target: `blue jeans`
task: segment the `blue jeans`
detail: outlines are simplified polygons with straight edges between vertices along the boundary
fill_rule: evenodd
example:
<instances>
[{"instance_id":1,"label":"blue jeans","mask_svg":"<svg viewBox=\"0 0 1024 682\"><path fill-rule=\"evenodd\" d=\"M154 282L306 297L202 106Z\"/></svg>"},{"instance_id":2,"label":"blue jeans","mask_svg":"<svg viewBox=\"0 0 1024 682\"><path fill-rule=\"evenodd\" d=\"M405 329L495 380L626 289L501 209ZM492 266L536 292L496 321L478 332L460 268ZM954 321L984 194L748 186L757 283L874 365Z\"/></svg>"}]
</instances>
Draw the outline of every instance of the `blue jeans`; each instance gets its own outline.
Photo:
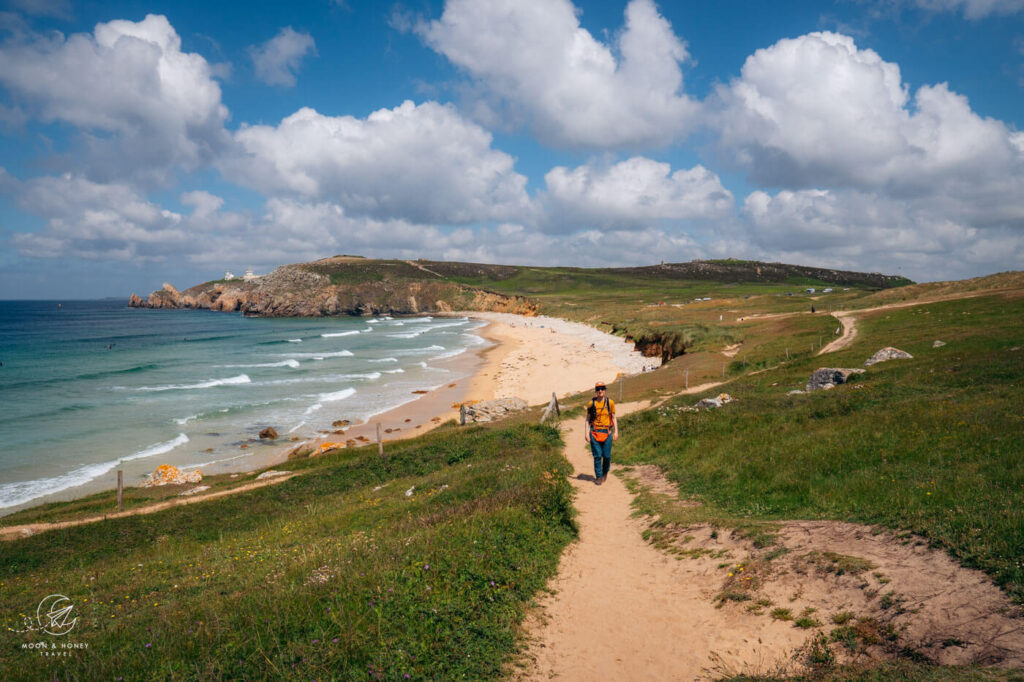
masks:
<instances>
[{"instance_id":1,"label":"blue jeans","mask_svg":"<svg viewBox=\"0 0 1024 682\"><path fill-rule=\"evenodd\" d=\"M591 433L590 444L594 462L595 479L600 479L603 475L607 475L610 469L611 459L611 454L613 438L609 432L607 439L603 442L598 442Z\"/></svg>"}]
</instances>

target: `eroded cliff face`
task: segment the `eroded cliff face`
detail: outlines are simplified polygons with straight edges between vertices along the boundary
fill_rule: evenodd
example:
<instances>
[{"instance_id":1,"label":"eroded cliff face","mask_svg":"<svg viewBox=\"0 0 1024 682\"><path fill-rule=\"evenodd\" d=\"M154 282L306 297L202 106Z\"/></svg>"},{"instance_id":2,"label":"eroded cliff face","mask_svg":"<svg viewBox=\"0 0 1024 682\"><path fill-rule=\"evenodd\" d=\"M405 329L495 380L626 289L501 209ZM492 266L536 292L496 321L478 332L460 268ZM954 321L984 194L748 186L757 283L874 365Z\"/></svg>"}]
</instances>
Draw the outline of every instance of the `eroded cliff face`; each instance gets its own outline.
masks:
<instances>
[{"instance_id":1,"label":"eroded cliff face","mask_svg":"<svg viewBox=\"0 0 1024 682\"><path fill-rule=\"evenodd\" d=\"M279 267L266 276L248 282L237 280L208 282L180 292L168 282L144 299L132 293L128 306L146 308L191 308L243 313L249 315L276 317L309 317L351 315L410 314L467 310L507 312L529 315L537 314L537 305L523 297L503 295L444 280L366 280L333 284L330 277L297 265Z\"/></svg>"}]
</instances>

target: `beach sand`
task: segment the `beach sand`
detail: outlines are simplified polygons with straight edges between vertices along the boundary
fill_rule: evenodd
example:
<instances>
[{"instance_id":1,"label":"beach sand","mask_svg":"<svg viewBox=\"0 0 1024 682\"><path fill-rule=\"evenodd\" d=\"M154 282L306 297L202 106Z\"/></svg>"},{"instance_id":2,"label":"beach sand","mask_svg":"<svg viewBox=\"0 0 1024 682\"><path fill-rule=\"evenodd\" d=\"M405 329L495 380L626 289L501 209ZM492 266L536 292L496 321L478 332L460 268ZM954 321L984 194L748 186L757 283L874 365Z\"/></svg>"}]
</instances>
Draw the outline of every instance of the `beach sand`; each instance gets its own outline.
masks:
<instances>
[{"instance_id":1,"label":"beach sand","mask_svg":"<svg viewBox=\"0 0 1024 682\"><path fill-rule=\"evenodd\" d=\"M503 313L473 312L452 312L450 316L467 316L490 323L474 332L490 342L489 346L450 360L448 368L466 376L427 393L418 399L371 418L367 423L349 426L343 434L321 434L323 438L304 441L308 445L357 439L363 445L376 444L376 423L382 424L384 443L420 435L447 421L459 418L458 403L517 397L532 405L547 404L553 392L560 398L591 389L597 381L613 382L619 374L635 374L660 363L658 358L645 358L625 340L581 324L543 316L529 317ZM264 459L258 466L282 465L298 443L291 443L288 447Z\"/></svg>"}]
</instances>

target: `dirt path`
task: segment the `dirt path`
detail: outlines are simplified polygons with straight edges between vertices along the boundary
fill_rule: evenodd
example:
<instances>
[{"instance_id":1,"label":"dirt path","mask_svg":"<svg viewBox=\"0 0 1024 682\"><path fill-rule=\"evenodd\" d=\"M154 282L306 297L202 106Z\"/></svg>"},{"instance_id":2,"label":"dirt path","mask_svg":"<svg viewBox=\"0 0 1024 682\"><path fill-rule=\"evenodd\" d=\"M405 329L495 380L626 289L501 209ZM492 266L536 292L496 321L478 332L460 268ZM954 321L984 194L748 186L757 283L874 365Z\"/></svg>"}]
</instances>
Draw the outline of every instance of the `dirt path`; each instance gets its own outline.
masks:
<instances>
[{"instance_id":1,"label":"dirt path","mask_svg":"<svg viewBox=\"0 0 1024 682\"><path fill-rule=\"evenodd\" d=\"M820 355L837 351L847 347L852 343L857 334L856 319L853 312L845 312L837 311L830 314L840 322L842 329L842 334L837 338L821 348L817 355Z\"/></svg>"},{"instance_id":2,"label":"dirt path","mask_svg":"<svg viewBox=\"0 0 1024 682\"><path fill-rule=\"evenodd\" d=\"M842 334L836 339L822 347L816 355L821 355L837 351L848 347L853 341L857 334L856 321L856 316L866 313L884 310L925 305L938 302L955 300L989 295L994 292L984 291L952 294L907 302L902 302L848 311L834 311L829 314L837 319L842 327Z\"/></svg>"},{"instance_id":3,"label":"dirt path","mask_svg":"<svg viewBox=\"0 0 1024 682\"><path fill-rule=\"evenodd\" d=\"M11 540L51 530L99 522L110 519L155 513L172 507L198 503L283 482L299 474L289 472L278 476L207 494L188 497L180 497L128 510L67 521L48 523L34 523L0 527L0 541Z\"/></svg>"},{"instance_id":4,"label":"dirt path","mask_svg":"<svg viewBox=\"0 0 1024 682\"><path fill-rule=\"evenodd\" d=\"M829 636L841 614L848 613L857 651L832 644L838 660L862 662L890 657L896 644L885 640L885 632L901 632L899 645L907 644L943 664L1024 665L1024 616L982 572L962 568L945 553L929 549L926 542L908 534L828 521L778 523L778 545L763 550L733 532L702 525L685 528L659 528L662 550L643 539L651 520L633 517L632 495L617 475L610 476L601 487L594 484L592 456L583 439L583 418L564 424L565 455L573 467L580 536L563 554L556 579L525 626L529 645L516 680L706 680L745 674L786 675L803 671L803 653L815 637ZM622 470L613 463L613 472L635 481L643 489L675 504L694 504L678 500L677 488L653 465ZM748 590L743 600L717 600L719 594ZM641 403L620 405L621 415L650 407ZM816 623L808 628L795 627L794 620L803 614ZM765 557L772 549L781 550L771 567ZM793 614L784 620L771 615L781 609ZM703 385L687 391L697 394L715 385Z\"/></svg>"},{"instance_id":5,"label":"dirt path","mask_svg":"<svg viewBox=\"0 0 1024 682\"><path fill-rule=\"evenodd\" d=\"M752 649L755 658L775 661L803 639L791 635L790 628L768 628L776 633L730 626L728 615L716 609L703 584L689 580L685 565L654 548L641 537L646 523L632 516L631 495L622 481L611 475L601 487L593 482L593 459L584 440L584 419L572 420L564 433L567 457L573 466L580 539L563 554L558 576L551 586L555 594L541 601L544 622L533 623L528 657L533 668L521 678L528 680L694 680L714 676L712 668L743 666L736 653ZM621 405L620 414L646 408L646 404Z\"/></svg>"}]
</instances>

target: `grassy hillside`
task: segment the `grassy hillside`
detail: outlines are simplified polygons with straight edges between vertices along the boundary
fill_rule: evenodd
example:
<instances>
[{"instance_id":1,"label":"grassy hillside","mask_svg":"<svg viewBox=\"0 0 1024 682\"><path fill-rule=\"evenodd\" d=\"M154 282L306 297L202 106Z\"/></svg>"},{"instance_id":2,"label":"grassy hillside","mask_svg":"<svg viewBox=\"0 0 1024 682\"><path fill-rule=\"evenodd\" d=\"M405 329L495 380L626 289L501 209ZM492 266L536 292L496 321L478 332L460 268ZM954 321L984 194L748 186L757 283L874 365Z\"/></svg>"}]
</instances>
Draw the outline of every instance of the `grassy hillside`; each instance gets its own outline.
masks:
<instances>
[{"instance_id":1,"label":"grassy hillside","mask_svg":"<svg viewBox=\"0 0 1024 682\"><path fill-rule=\"evenodd\" d=\"M536 426L535 409L490 428L442 429L414 440L391 443L384 459L362 449L287 464L302 476L257 491L154 514L53 531L0 545L0 594L11 607L0 618L0 666L6 679L263 679L491 679L502 676L520 643L519 628L527 605L556 570L559 554L575 535L567 465L556 429ZM740 527L770 546L772 520L818 518L877 524L920 534L967 566L983 569L1020 604L1024 599L1024 273L1005 273L975 280L884 288L814 279L799 271L771 281L693 279L687 270L643 272L387 261L387 276L377 260L349 259L354 270L322 271L337 286L350 281L415 281L426 278L530 298L546 314L579 320L654 346L668 346L675 357L661 368L611 385L611 396L628 401L658 397L709 381L725 381L736 401L714 411L686 412L701 395L682 397L624 419L617 462L659 464L685 497L699 499L703 507L659 509L665 524L709 521L722 527ZM33 637L15 632L43 596L57 589L72 599L82 619L77 632L90 648L53 661L19 646ZM820 366L858 367L880 347L893 345L915 357L876 365L852 384L813 394L787 395ZM865 670L820 672L821 679L988 679L987 673L932 667L905 659ZM74 502L51 505L5 517L4 524L68 518L113 508L111 492ZM853 346L828 356L815 356L840 325L828 312L919 301L916 305L862 313ZM138 506L178 491L130 490L125 506ZM985 292L990 295L939 302L928 299ZM569 415L579 414L583 397L566 400ZM238 485L238 480L217 478L214 488ZM725 263L728 267L755 268L765 264Z\"/></svg>"},{"instance_id":2,"label":"grassy hillside","mask_svg":"<svg viewBox=\"0 0 1024 682\"><path fill-rule=\"evenodd\" d=\"M486 679L498 676L516 648L518 628L526 603L554 572L563 546L574 537L567 463L561 458L558 432L549 427L525 426L438 433L392 445L383 459L369 448L337 456L289 463L290 470L307 469L307 474L252 492L163 512L54 531L4 544L0 553L0 590L6 608L0 633L0 665L5 680L186 679ZM56 639L17 633L23 615L33 614L41 597L58 590L73 600L80 620L70 637L89 645L57 660L18 647L24 642Z\"/></svg>"},{"instance_id":3,"label":"grassy hillside","mask_svg":"<svg viewBox=\"0 0 1024 682\"><path fill-rule=\"evenodd\" d=\"M659 409L626 418L623 427L631 435L618 450L623 462L652 462L662 466L684 495L704 501L706 507L688 514L729 524L784 519L821 518L880 524L921 534L968 566L986 570L1018 603L1024 603L1024 331L1024 297L991 296L879 311L860 321L860 333L851 348L828 356L796 358L772 371L739 378L726 389L739 400L716 411L688 412L678 409L695 401L696 397L678 398ZM890 361L873 366L856 381L830 391L788 396L789 389L801 388L816 366L858 367L879 348L891 345L910 352L915 359ZM933 349L934 340L944 341L947 345Z\"/></svg>"}]
</instances>

